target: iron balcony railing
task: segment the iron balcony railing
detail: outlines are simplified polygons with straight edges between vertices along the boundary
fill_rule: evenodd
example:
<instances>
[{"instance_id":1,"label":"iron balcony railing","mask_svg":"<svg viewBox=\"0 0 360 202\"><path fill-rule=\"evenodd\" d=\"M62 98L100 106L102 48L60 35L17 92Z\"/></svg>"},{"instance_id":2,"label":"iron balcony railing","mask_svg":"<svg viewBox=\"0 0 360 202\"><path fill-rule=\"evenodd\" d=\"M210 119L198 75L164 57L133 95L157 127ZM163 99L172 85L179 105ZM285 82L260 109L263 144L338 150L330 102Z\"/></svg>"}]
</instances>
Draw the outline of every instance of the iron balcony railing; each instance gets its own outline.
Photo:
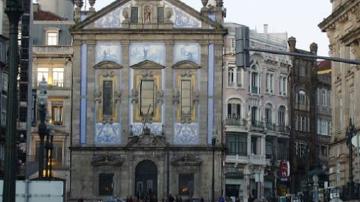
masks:
<instances>
[{"instance_id":1,"label":"iron balcony railing","mask_svg":"<svg viewBox=\"0 0 360 202\"><path fill-rule=\"evenodd\" d=\"M246 120L236 116L228 116L225 120L225 125L238 126L245 126L247 125L247 121Z\"/></svg>"}]
</instances>

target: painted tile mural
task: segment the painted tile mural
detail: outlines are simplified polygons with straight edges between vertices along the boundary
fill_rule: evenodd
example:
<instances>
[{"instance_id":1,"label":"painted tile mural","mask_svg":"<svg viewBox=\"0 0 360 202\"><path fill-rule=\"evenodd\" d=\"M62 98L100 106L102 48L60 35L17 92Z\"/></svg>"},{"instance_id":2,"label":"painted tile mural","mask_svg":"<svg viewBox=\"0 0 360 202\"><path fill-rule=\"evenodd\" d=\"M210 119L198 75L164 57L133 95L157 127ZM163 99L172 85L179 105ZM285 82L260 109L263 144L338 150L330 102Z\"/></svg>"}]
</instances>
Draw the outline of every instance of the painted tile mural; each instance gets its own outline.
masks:
<instances>
[{"instance_id":1,"label":"painted tile mural","mask_svg":"<svg viewBox=\"0 0 360 202\"><path fill-rule=\"evenodd\" d=\"M174 57L175 63L181 61L185 60L189 60L198 64L200 64L201 59L200 56L200 45L196 43L176 43L174 49Z\"/></svg>"},{"instance_id":2,"label":"painted tile mural","mask_svg":"<svg viewBox=\"0 0 360 202\"><path fill-rule=\"evenodd\" d=\"M174 27L177 28L201 28L201 21L194 17L188 14L176 7L171 4L167 3L166 2L166 6L172 8L173 10L173 17L172 15L171 20L174 24Z\"/></svg>"},{"instance_id":3,"label":"painted tile mural","mask_svg":"<svg viewBox=\"0 0 360 202\"><path fill-rule=\"evenodd\" d=\"M165 65L165 60L166 56L165 49L165 45L162 43L133 43L131 44L130 45L130 65L132 65L136 64L145 60L149 60L158 63L162 65Z\"/></svg>"},{"instance_id":4,"label":"painted tile mural","mask_svg":"<svg viewBox=\"0 0 360 202\"><path fill-rule=\"evenodd\" d=\"M121 28L122 26L122 21L124 20L123 14L122 16L123 7L120 7L114 10L102 17L95 21L95 27L98 28Z\"/></svg>"},{"instance_id":5,"label":"painted tile mural","mask_svg":"<svg viewBox=\"0 0 360 202\"><path fill-rule=\"evenodd\" d=\"M121 46L120 42L108 41L102 41L96 43L96 63L98 63L102 61L111 61L121 64L121 57L122 53Z\"/></svg>"},{"instance_id":6,"label":"painted tile mural","mask_svg":"<svg viewBox=\"0 0 360 202\"><path fill-rule=\"evenodd\" d=\"M96 127L95 142L97 144L120 144L121 142L121 125L118 123L96 123Z\"/></svg>"},{"instance_id":7,"label":"painted tile mural","mask_svg":"<svg viewBox=\"0 0 360 202\"><path fill-rule=\"evenodd\" d=\"M176 123L175 128L175 133L174 142L175 144L190 145L198 144L200 143L199 132L199 125L196 123L184 124L180 123Z\"/></svg>"}]
</instances>

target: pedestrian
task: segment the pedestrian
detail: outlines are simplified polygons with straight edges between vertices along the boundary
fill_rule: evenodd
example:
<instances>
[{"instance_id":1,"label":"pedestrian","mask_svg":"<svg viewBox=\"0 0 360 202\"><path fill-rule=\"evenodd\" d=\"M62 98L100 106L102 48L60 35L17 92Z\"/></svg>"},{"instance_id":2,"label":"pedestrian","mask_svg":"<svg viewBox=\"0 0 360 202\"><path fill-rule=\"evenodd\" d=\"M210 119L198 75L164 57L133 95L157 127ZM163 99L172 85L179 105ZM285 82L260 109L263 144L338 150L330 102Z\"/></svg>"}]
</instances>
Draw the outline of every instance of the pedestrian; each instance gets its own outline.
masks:
<instances>
[{"instance_id":1,"label":"pedestrian","mask_svg":"<svg viewBox=\"0 0 360 202\"><path fill-rule=\"evenodd\" d=\"M220 196L218 200L218 202L225 202L225 200L224 196Z\"/></svg>"},{"instance_id":2,"label":"pedestrian","mask_svg":"<svg viewBox=\"0 0 360 202\"><path fill-rule=\"evenodd\" d=\"M174 202L175 199L174 198L171 193L168 195L168 202Z\"/></svg>"}]
</instances>

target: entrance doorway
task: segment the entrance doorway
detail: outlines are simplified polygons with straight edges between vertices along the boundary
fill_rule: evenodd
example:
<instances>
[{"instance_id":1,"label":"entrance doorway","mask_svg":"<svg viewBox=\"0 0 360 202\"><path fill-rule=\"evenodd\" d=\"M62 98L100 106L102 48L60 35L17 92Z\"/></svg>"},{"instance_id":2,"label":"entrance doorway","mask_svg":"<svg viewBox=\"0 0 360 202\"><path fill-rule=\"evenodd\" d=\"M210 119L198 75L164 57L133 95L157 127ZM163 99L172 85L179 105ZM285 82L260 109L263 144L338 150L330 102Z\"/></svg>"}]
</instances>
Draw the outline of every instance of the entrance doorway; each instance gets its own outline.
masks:
<instances>
[{"instance_id":1,"label":"entrance doorway","mask_svg":"<svg viewBox=\"0 0 360 202\"><path fill-rule=\"evenodd\" d=\"M148 160L144 160L139 163L136 167L135 172L135 195L140 199L148 199L151 201L156 201L157 197L157 168L153 161Z\"/></svg>"}]
</instances>

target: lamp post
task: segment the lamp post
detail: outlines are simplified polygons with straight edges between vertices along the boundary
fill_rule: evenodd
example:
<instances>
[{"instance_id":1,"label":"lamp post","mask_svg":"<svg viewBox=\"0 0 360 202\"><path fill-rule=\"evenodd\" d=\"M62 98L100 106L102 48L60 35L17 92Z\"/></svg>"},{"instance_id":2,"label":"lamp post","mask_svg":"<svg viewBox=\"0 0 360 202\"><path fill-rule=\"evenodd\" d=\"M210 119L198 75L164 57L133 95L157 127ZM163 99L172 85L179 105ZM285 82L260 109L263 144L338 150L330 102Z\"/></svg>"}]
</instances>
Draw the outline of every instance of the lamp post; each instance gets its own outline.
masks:
<instances>
[{"instance_id":1,"label":"lamp post","mask_svg":"<svg viewBox=\"0 0 360 202\"><path fill-rule=\"evenodd\" d=\"M43 173L44 167L44 140L45 136L48 136L48 130L47 126L45 122L47 108L46 110L47 102L47 83L44 77L41 82L39 84L39 114L40 122L38 127L38 131L40 140L38 159L39 163L39 178L43 178L44 177Z\"/></svg>"},{"instance_id":2,"label":"lamp post","mask_svg":"<svg viewBox=\"0 0 360 202\"><path fill-rule=\"evenodd\" d=\"M346 131L347 139L347 145L349 148L349 176L348 183L349 193L348 195L350 199L353 199L354 187L353 174L352 169L353 171L353 158L352 160L353 154L353 150L352 139L355 134L360 130L358 128L357 130L352 122L352 118L351 120L350 118L349 125Z\"/></svg>"},{"instance_id":3,"label":"lamp post","mask_svg":"<svg viewBox=\"0 0 360 202\"><path fill-rule=\"evenodd\" d=\"M212 194L211 201L214 202L215 200L215 196L214 191L215 193L215 186L214 188L215 184L215 149L216 141L216 137L213 137L212 140Z\"/></svg>"},{"instance_id":4,"label":"lamp post","mask_svg":"<svg viewBox=\"0 0 360 202\"><path fill-rule=\"evenodd\" d=\"M18 26L20 18L23 12L22 4L22 0L7 0L5 12L8 17L10 27L9 28L9 44L8 83L7 115L6 132L5 155L4 168L5 172L4 178L3 201L6 202L15 202L16 184L16 136L17 130L16 126L17 120L17 82L19 57L18 52Z\"/></svg>"}]
</instances>

